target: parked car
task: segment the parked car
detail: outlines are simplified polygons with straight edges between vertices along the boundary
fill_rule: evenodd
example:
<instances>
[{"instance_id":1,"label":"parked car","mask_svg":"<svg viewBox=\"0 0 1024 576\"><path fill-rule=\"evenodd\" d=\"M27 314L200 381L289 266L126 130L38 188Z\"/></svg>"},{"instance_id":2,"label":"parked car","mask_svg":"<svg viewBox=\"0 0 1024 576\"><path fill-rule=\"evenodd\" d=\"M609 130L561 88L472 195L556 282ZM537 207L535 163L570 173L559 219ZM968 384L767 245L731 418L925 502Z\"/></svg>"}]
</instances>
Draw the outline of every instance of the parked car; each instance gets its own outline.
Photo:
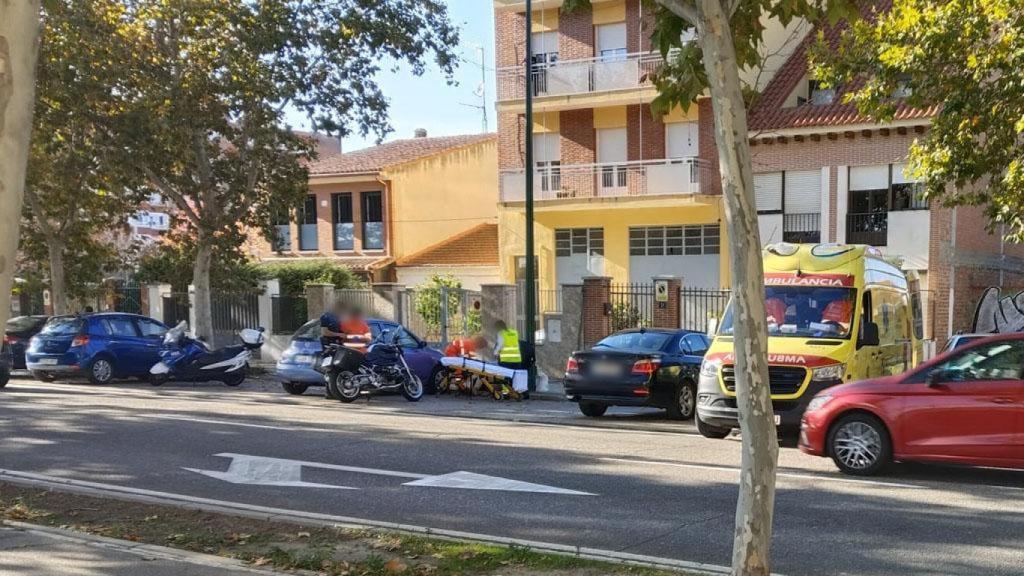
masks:
<instances>
[{"instance_id":1,"label":"parked car","mask_svg":"<svg viewBox=\"0 0 1024 576\"><path fill-rule=\"evenodd\" d=\"M992 334L956 334L949 338L945 345L939 353L943 353L965 346L965 345L978 340L992 336Z\"/></svg>"},{"instance_id":2,"label":"parked car","mask_svg":"<svg viewBox=\"0 0 1024 576\"><path fill-rule=\"evenodd\" d=\"M6 325L4 340L11 348L13 369L26 369L25 354L29 340L41 330L48 320L49 316L37 315L39 316L21 316L9 319Z\"/></svg>"},{"instance_id":3,"label":"parked car","mask_svg":"<svg viewBox=\"0 0 1024 576\"><path fill-rule=\"evenodd\" d=\"M1024 334L1016 333L989 337L948 352L905 374L845 384L819 393L812 401L803 417L799 446L804 453L831 458L842 472L855 475L876 474L892 461L926 461L998 467L1024 468L1024 341Z\"/></svg>"},{"instance_id":4,"label":"parked car","mask_svg":"<svg viewBox=\"0 0 1024 576\"><path fill-rule=\"evenodd\" d=\"M117 378L139 377L146 378L151 367L159 361L158 355L167 327L159 321L139 315L123 313L99 313L82 316L75 315L52 317L39 333L31 339L26 355L26 366L39 380L50 381L58 377L86 377L94 384L106 384Z\"/></svg>"},{"instance_id":5,"label":"parked car","mask_svg":"<svg viewBox=\"0 0 1024 576\"><path fill-rule=\"evenodd\" d=\"M12 357L11 348L6 342L0 343L0 388L4 388L8 383L10 379L13 364Z\"/></svg>"},{"instance_id":6,"label":"parked car","mask_svg":"<svg viewBox=\"0 0 1024 576\"><path fill-rule=\"evenodd\" d=\"M566 397L578 403L580 411L588 417L601 417L609 406L646 406L666 409L671 417L677 419L691 419L695 412L698 371L704 354L710 345L710 340L702 333L684 330L647 329L621 331L600 341L591 350L573 353L568 360L564 384Z\"/></svg>"},{"instance_id":7,"label":"parked car","mask_svg":"<svg viewBox=\"0 0 1024 576\"><path fill-rule=\"evenodd\" d=\"M276 373L286 391L290 394L301 395L311 386L321 386L325 385L324 376L312 368L322 352L319 320L312 320L298 329L293 336L289 345L276 365ZM424 382L429 390L441 372L439 360L444 354L427 346L425 342L401 325L390 321L370 318L366 320L375 339L384 329L393 332L397 331L397 341L405 351L405 358L411 369Z\"/></svg>"}]
</instances>

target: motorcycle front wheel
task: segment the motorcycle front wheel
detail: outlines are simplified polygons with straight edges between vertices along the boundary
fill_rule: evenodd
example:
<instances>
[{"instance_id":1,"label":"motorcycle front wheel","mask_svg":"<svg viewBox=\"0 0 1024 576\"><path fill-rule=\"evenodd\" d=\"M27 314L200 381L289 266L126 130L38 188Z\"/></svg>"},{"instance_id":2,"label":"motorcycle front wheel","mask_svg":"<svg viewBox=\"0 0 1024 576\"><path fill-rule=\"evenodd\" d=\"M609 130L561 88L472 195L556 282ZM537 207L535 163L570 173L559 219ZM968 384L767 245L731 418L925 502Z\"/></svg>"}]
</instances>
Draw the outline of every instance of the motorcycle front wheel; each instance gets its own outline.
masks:
<instances>
[{"instance_id":1,"label":"motorcycle front wheel","mask_svg":"<svg viewBox=\"0 0 1024 576\"><path fill-rule=\"evenodd\" d=\"M402 387L402 394L409 402L417 402L424 396L424 387L421 379L417 375L413 374L411 377L407 377Z\"/></svg>"},{"instance_id":2,"label":"motorcycle front wheel","mask_svg":"<svg viewBox=\"0 0 1024 576\"><path fill-rule=\"evenodd\" d=\"M354 384L354 375L352 372L344 371L343 372L331 373L327 382L328 392L330 396L339 400L344 403L350 403L356 400L360 394L360 390L358 386Z\"/></svg>"}]
</instances>

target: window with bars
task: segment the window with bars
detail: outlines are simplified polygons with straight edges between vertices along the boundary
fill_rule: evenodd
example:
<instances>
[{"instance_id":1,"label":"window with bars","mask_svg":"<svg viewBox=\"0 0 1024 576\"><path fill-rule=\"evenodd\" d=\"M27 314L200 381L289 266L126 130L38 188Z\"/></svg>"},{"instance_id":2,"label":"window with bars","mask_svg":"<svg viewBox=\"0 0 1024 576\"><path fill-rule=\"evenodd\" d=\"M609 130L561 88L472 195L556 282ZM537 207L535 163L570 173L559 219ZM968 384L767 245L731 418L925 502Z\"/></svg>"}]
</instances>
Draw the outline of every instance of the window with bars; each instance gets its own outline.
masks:
<instances>
[{"instance_id":1,"label":"window with bars","mask_svg":"<svg viewBox=\"0 0 1024 576\"><path fill-rule=\"evenodd\" d=\"M720 226L716 224L703 225L631 227L629 231L630 243L630 256L672 256L695 255L714 255L720 253Z\"/></svg>"},{"instance_id":2,"label":"window with bars","mask_svg":"<svg viewBox=\"0 0 1024 576\"><path fill-rule=\"evenodd\" d=\"M602 228L575 228L571 229L555 229L556 251L556 257L569 257L575 255L604 255L604 237Z\"/></svg>"}]
</instances>

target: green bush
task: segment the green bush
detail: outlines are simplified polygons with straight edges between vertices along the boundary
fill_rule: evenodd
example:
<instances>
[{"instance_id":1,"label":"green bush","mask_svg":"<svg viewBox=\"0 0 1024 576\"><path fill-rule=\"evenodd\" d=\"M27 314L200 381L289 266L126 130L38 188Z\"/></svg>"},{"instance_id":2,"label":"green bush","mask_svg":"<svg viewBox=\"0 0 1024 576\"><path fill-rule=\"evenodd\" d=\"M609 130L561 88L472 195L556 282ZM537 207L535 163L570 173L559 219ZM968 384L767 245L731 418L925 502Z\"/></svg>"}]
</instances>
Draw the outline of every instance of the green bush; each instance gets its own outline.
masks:
<instances>
[{"instance_id":1,"label":"green bush","mask_svg":"<svg viewBox=\"0 0 1024 576\"><path fill-rule=\"evenodd\" d=\"M263 264L258 267L262 278L277 278L280 283L280 290L282 295L291 296L298 296L304 294L306 284L331 284L340 289L359 288L365 287L363 283L352 270L344 266L325 260L298 262L286 262Z\"/></svg>"}]
</instances>

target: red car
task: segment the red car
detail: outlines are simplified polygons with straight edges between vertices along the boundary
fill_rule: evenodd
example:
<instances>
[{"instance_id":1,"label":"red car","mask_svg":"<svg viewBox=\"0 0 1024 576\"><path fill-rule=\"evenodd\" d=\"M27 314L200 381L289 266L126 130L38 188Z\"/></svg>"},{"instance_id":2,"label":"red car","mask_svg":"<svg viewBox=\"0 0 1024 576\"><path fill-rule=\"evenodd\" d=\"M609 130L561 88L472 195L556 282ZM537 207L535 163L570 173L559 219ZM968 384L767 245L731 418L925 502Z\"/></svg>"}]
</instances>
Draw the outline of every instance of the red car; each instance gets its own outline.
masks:
<instances>
[{"instance_id":1,"label":"red car","mask_svg":"<svg viewBox=\"0 0 1024 576\"><path fill-rule=\"evenodd\" d=\"M841 385L821 392L811 401L802 419L799 446L804 453L830 457L845 474L873 475L892 461L924 461L1024 469L1024 334L1007 334L986 338L946 353L905 374Z\"/></svg>"}]
</instances>

